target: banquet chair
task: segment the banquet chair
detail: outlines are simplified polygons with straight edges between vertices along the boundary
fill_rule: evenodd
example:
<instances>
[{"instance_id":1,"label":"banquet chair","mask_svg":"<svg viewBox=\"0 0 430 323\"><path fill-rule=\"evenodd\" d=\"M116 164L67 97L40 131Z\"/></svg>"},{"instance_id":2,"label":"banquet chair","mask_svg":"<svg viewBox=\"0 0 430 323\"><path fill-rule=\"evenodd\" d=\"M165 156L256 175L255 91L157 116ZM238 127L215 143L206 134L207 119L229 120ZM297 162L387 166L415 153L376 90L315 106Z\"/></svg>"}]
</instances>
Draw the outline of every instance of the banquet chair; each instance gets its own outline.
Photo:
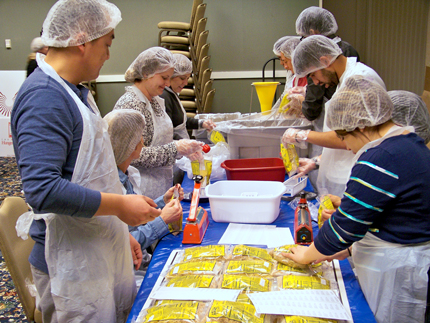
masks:
<instances>
[{"instance_id":1,"label":"banquet chair","mask_svg":"<svg viewBox=\"0 0 430 323\"><path fill-rule=\"evenodd\" d=\"M30 238L24 240L18 237L15 227L18 218L24 213L28 211L28 207L25 201L20 197L6 197L0 207L0 249L5 260L6 265L9 270L11 276L28 321L38 323L42 323L42 315L40 311L36 309L35 297L32 296L27 285L28 282L33 282L33 279L28 258L35 242Z\"/></svg>"},{"instance_id":2,"label":"banquet chair","mask_svg":"<svg viewBox=\"0 0 430 323\"><path fill-rule=\"evenodd\" d=\"M171 34L172 32L177 35L182 35L192 31L192 28L195 20L195 16L197 11L198 6L203 3L203 0L193 0L192 8L191 12L190 21L188 22L166 21L162 21L157 24L158 28L160 29L159 34L159 46L161 45L160 40L163 33L167 34Z\"/></svg>"}]
</instances>

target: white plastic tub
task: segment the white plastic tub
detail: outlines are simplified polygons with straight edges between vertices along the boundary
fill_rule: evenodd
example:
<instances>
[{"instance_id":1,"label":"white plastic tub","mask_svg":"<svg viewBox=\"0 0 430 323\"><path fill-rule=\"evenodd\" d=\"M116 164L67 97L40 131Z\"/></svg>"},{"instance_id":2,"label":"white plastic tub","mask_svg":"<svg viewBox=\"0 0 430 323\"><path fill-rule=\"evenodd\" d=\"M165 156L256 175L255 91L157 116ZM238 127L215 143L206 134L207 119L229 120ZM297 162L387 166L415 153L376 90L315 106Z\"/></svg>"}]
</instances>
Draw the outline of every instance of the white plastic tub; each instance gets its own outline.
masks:
<instances>
[{"instance_id":1,"label":"white plastic tub","mask_svg":"<svg viewBox=\"0 0 430 323\"><path fill-rule=\"evenodd\" d=\"M286 192L286 187L282 182L270 181L238 181L219 181L209 185L205 189L206 195L209 199L212 217L214 221L218 222L239 223L272 223L279 216L281 196Z\"/></svg>"}]
</instances>

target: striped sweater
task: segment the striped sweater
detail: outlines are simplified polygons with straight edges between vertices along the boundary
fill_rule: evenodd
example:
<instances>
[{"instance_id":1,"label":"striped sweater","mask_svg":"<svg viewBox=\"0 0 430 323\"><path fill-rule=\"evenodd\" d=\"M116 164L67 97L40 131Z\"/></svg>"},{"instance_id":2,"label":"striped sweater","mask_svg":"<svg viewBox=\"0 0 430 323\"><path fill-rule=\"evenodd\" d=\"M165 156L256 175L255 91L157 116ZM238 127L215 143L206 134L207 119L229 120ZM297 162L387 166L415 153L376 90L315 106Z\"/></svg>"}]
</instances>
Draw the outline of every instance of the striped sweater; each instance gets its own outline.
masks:
<instances>
[{"instance_id":1,"label":"striped sweater","mask_svg":"<svg viewBox=\"0 0 430 323\"><path fill-rule=\"evenodd\" d=\"M315 248L324 255L331 255L348 247L354 242L360 240L369 231L382 240L394 243L405 244L412 244L430 241L430 151L425 145L423 140L415 134L411 134L392 137L385 140L379 145L364 152L353 167L341 205L328 221L326 221L315 239Z\"/></svg>"}]
</instances>

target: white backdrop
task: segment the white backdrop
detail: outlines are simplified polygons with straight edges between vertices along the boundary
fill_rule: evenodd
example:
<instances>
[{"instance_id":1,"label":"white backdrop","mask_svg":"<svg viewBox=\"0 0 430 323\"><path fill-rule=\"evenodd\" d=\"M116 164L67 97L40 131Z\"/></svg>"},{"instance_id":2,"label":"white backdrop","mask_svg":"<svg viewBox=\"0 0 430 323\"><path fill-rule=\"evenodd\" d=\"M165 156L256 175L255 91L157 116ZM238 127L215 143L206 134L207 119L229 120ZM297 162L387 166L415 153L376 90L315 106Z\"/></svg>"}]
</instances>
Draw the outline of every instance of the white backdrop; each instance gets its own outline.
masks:
<instances>
[{"instance_id":1,"label":"white backdrop","mask_svg":"<svg viewBox=\"0 0 430 323\"><path fill-rule=\"evenodd\" d=\"M0 157L9 157L14 156L10 123L10 118L11 112L16 95L19 89L26 77L26 71L0 71Z\"/></svg>"}]
</instances>

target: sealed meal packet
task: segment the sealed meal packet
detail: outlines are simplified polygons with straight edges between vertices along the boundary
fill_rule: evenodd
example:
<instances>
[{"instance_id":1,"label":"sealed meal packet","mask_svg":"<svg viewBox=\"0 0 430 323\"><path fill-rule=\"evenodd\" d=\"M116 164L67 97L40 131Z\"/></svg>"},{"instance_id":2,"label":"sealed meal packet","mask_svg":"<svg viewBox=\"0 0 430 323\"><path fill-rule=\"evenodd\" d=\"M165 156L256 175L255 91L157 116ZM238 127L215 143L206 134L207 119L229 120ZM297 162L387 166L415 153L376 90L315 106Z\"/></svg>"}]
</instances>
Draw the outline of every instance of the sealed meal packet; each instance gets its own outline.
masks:
<instances>
[{"instance_id":1,"label":"sealed meal packet","mask_svg":"<svg viewBox=\"0 0 430 323\"><path fill-rule=\"evenodd\" d=\"M231 246L227 245L210 245L206 246L201 246L188 248L184 249L181 255L183 262L189 261L220 260L226 260L231 258Z\"/></svg>"},{"instance_id":2,"label":"sealed meal packet","mask_svg":"<svg viewBox=\"0 0 430 323\"><path fill-rule=\"evenodd\" d=\"M212 275L185 275L181 276L177 276L166 278L163 282L163 286L170 287L194 288L220 288L220 277Z\"/></svg>"},{"instance_id":3,"label":"sealed meal packet","mask_svg":"<svg viewBox=\"0 0 430 323\"><path fill-rule=\"evenodd\" d=\"M273 262L273 258L272 257L269 253L267 249L264 249L255 247L251 247L244 245L237 245L233 247L231 259L236 260L257 259Z\"/></svg>"},{"instance_id":4,"label":"sealed meal packet","mask_svg":"<svg viewBox=\"0 0 430 323\"><path fill-rule=\"evenodd\" d=\"M169 278L173 276L182 275L217 275L222 272L223 267L223 263L219 261L213 260L203 261L199 262L195 261L187 262L183 262L172 265L166 276Z\"/></svg>"},{"instance_id":5,"label":"sealed meal packet","mask_svg":"<svg viewBox=\"0 0 430 323\"><path fill-rule=\"evenodd\" d=\"M274 281L273 277L265 275L234 275L224 274L222 278L221 288L230 289L239 289L245 292L253 291L256 292L267 292L273 290L273 281Z\"/></svg>"},{"instance_id":6,"label":"sealed meal packet","mask_svg":"<svg viewBox=\"0 0 430 323\"><path fill-rule=\"evenodd\" d=\"M279 289L330 289L330 281L326 280L326 279L314 276L305 276L291 275L282 276L277 278L277 285Z\"/></svg>"},{"instance_id":7,"label":"sealed meal packet","mask_svg":"<svg viewBox=\"0 0 430 323\"><path fill-rule=\"evenodd\" d=\"M272 262L262 260L252 259L250 260L231 260L226 263L224 273L227 274L251 274L270 275L272 274L274 266Z\"/></svg>"},{"instance_id":8,"label":"sealed meal packet","mask_svg":"<svg viewBox=\"0 0 430 323\"><path fill-rule=\"evenodd\" d=\"M273 322L269 316L271 315L257 314L255 307L253 305L239 302L224 301L220 301L214 300L210 308L209 312L205 321L207 323L236 323L240 322L245 323L269 323Z\"/></svg>"},{"instance_id":9,"label":"sealed meal packet","mask_svg":"<svg viewBox=\"0 0 430 323\"><path fill-rule=\"evenodd\" d=\"M313 317L295 316L283 316L277 319L277 323L338 323L338 321L333 320L329 319L325 319Z\"/></svg>"},{"instance_id":10,"label":"sealed meal packet","mask_svg":"<svg viewBox=\"0 0 430 323\"><path fill-rule=\"evenodd\" d=\"M204 318L207 314L210 304L211 303L197 302L188 301L182 302L174 302L170 303L163 301L165 302L146 309L143 315L143 320L136 322L139 323L160 322L165 323L200 323Z\"/></svg>"}]
</instances>

